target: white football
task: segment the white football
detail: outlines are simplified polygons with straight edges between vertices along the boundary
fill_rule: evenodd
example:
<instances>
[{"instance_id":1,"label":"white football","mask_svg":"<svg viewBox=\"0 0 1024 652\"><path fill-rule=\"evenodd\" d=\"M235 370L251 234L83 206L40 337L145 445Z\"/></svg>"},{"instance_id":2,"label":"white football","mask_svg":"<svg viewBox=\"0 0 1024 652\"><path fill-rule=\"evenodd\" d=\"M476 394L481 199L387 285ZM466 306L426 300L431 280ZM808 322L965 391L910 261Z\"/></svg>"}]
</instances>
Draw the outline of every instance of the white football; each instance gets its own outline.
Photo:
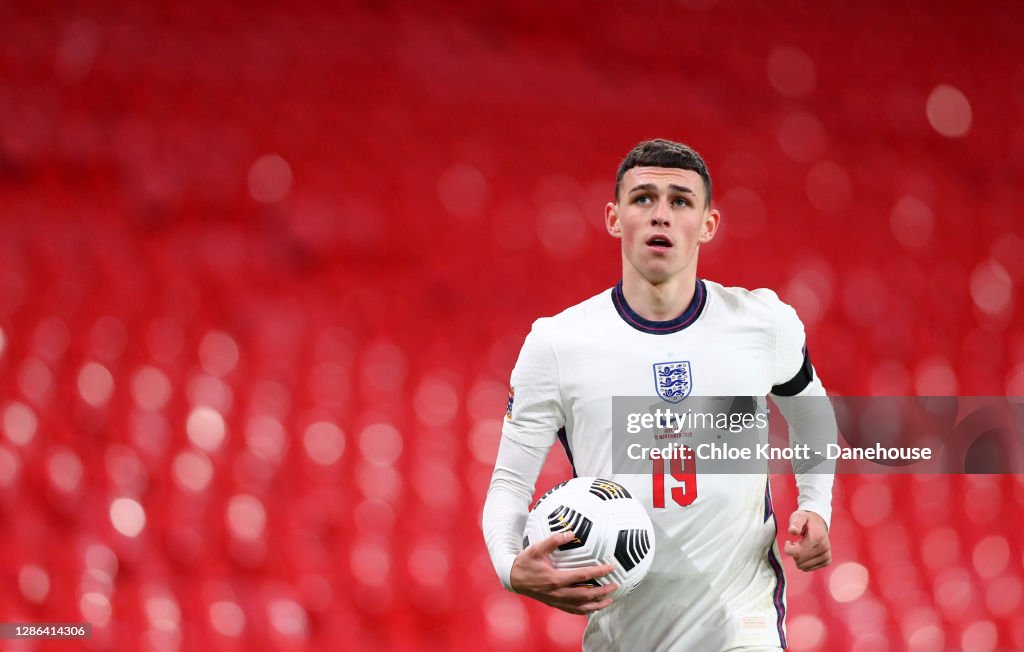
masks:
<instances>
[{"instance_id":1,"label":"white football","mask_svg":"<svg viewBox=\"0 0 1024 652\"><path fill-rule=\"evenodd\" d=\"M652 522L644 506L619 483L595 477L579 477L558 484L543 495L529 513L524 534L524 547L560 532L571 530L575 535L574 539L556 549L551 555L552 564L559 569L574 569L594 565L607 564L613 567L613 573L593 581L596 586L616 582L620 587L610 596L615 600L627 595L641 583L650 568L655 551L655 538Z\"/></svg>"}]
</instances>

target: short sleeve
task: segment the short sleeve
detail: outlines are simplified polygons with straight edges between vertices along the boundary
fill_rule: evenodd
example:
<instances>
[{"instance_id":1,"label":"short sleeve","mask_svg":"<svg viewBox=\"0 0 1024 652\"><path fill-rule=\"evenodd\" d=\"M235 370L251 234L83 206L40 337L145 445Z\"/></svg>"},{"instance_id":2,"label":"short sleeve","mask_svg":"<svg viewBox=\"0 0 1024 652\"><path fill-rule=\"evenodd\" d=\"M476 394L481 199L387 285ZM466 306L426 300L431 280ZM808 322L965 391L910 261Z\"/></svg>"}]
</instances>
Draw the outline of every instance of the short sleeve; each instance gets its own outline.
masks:
<instances>
[{"instance_id":1,"label":"short sleeve","mask_svg":"<svg viewBox=\"0 0 1024 652\"><path fill-rule=\"evenodd\" d=\"M804 390L813 380L814 374L807 347L804 327L799 317L793 308L780 300L774 292L762 290L762 296L770 301L772 308L775 325L775 339L774 368L772 394L779 396L795 396Z\"/></svg>"},{"instance_id":2,"label":"short sleeve","mask_svg":"<svg viewBox=\"0 0 1024 652\"><path fill-rule=\"evenodd\" d=\"M551 446L556 439L557 433L565 424L565 417L562 403L557 358L549 338L542 325L543 320L538 320L526 338L511 376L509 400L501 434L512 440L528 446L539 447Z\"/></svg>"}]
</instances>

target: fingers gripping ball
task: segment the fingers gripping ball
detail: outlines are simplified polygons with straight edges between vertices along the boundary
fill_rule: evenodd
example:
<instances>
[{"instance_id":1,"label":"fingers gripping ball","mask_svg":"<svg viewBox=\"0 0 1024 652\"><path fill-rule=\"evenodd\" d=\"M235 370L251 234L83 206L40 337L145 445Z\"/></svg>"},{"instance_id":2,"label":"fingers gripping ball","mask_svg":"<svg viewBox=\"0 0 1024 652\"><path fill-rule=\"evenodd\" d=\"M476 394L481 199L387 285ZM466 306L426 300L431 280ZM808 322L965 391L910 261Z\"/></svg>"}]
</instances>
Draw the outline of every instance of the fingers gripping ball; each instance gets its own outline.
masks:
<instances>
[{"instance_id":1,"label":"fingers gripping ball","mask_svg":"<svg viewBox=\"0 0 1024 652\"><path fill-rule=\"evenodd\" d=\"M652 523L646 509L621 485L613 481L591 477L579 477L560 483L544 494L530 512L525 528L524 547L558 532L571 531L575 537L557 548L550 556L554 568L569 570L604 564L612 566L614 570L608 575L588 582L596 586L615 582L621 587L611 595L613 600L626 596L640 584L649 570L655 551L655 541Z\"/></svg>"}]
</instances>

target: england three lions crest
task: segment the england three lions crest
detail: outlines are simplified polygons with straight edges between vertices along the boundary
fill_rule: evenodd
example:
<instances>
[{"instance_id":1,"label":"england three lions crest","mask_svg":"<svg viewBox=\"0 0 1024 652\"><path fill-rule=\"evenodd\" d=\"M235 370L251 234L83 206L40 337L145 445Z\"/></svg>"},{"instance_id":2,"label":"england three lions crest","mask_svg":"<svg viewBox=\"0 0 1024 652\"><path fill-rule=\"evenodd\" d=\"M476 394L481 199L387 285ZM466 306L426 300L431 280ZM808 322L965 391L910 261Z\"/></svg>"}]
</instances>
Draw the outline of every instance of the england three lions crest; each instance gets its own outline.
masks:
<instances>
[{"instance_id":1,"label":"england three lions crest","mask_svg":"<svg viewBox=\"0 0 1024 652\"><path fill-rule=\"evenodd\" d=\"M653 365L656 389L659 396L665 400L674 403L680 402L690 394L692 387L691 368L689 360L672 362L657 363Z\"/></svg>"}]
</instances>

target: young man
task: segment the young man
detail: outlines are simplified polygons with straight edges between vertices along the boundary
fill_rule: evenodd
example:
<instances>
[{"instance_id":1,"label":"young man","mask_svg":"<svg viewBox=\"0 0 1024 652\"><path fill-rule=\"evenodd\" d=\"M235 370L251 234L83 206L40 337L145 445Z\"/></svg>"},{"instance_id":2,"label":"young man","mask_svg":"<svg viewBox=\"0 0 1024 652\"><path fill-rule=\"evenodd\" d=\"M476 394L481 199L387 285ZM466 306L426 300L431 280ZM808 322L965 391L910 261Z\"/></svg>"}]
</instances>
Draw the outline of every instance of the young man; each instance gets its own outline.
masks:
<instances>
[{"instance_id":1,"label":"young man","mask_svg":"<svg viewBox=\"0 0 1024 652\"><path fill-rule=\"evenodd\" d=\"M698 461L695 482L684 488L670 475L653 484L650 476L613 473L612 401L614 396L653 396L659 393L652 369L663 363L686 361L688 393L693 396L763 396L770 393L790 425L792 443L835 441L835 419L825 400L799 401L795 397L826 395L807 357L803 327L794 310L769 290L731 289L697 277L698 250L713 239L721 217L711 206L711 180L701 156L687 146L661 139L640 143L628 155L618 170L615 200L604 209L607 232L621 241L623 270L620 284L551 318L536 320L513 371L508 412L482 519L486 543L503 586L570 613L589 615L583 650L776 650L785 647L785 586L765 473L736 475L702 474ZM608 597L617 586L578 586L611 572L609 565L566 571L553 569L548 555L572 535L560 533L522 549L523 529L538 474L556 437L561 440L577 475L605 477L620 482L647 507L656 530L656 554L646 579L631 595L613 604ZM830 563L831 474L798 474L799 508L790 518L785 552L806 572ZM654 495L666 490L672 498Z\"/></svg>"}]
</instances>

